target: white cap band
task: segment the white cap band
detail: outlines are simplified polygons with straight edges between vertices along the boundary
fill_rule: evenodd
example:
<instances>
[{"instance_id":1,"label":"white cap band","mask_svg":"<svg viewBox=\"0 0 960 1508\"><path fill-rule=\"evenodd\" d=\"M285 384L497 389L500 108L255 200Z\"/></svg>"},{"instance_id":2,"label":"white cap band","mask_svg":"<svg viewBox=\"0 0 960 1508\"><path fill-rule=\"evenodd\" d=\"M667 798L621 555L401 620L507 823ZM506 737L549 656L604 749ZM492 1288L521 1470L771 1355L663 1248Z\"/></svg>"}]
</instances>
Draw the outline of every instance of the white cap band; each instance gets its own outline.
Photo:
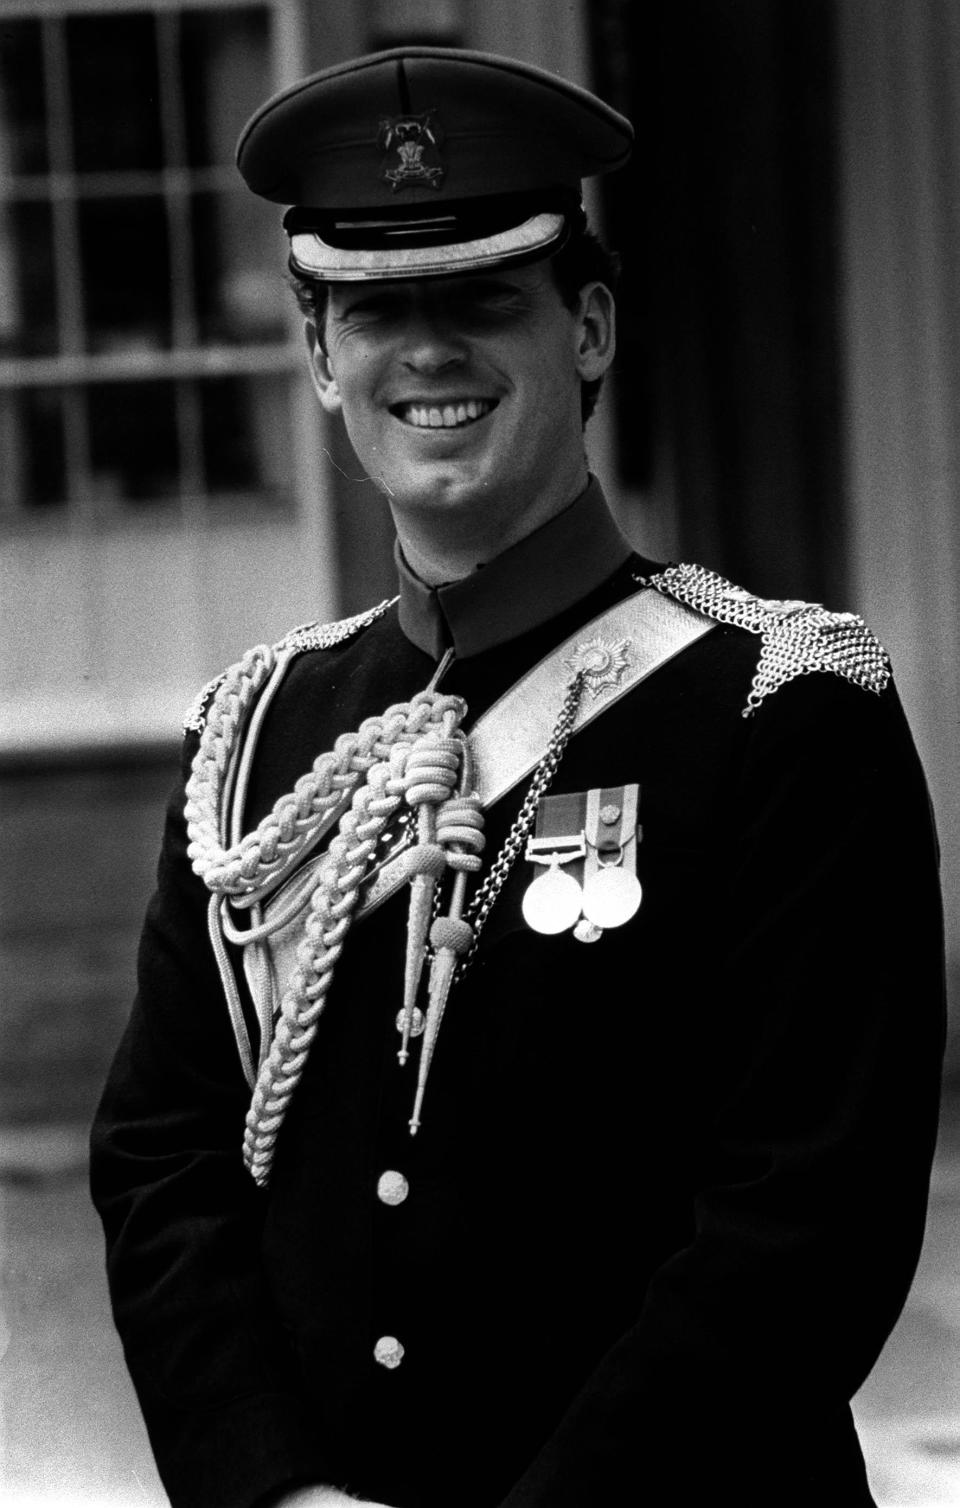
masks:
<instances>
[{"instance_id":1,"label":"white cap band","mask_svg":"<svg viewBox=\"0 0 960 1508\"><path fill-rule=\"evenodd\" d=\"M561 239L567 221L561 213L543 212L533 216L520 225L483 238L446 245L412 246L392 246L375 249L346 249L330 245L314 232L294 232L290 238L292 264L295 270L324 281L355 282L458 274L519 260L546 250Z\"/></svg>"}]
</instances>

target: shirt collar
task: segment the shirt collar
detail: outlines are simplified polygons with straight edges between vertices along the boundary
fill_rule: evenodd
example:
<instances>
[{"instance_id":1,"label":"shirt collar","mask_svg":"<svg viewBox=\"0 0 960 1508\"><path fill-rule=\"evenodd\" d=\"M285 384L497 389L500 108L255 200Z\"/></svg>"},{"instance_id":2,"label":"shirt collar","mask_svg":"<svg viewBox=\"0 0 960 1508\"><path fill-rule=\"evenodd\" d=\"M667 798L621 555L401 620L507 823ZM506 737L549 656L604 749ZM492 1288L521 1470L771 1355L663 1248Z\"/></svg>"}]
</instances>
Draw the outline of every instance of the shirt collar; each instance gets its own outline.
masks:
<instances>
[{"instance_id":1,"label":"shirt collar","mask_svg":"<svg viewBox=\"0 0 960 1508\"><path fill-rule=\"evenodd\" d=\"M399 624L408 639L436 660L451 646L460 660L510 641L550 620L600 585L634 553L609 512L600 483L592 476L585 491L559 515L465 578L437 588L428 587L409 567L397 540L395 552L400 584Z\"/></svg>"}]
</instances>

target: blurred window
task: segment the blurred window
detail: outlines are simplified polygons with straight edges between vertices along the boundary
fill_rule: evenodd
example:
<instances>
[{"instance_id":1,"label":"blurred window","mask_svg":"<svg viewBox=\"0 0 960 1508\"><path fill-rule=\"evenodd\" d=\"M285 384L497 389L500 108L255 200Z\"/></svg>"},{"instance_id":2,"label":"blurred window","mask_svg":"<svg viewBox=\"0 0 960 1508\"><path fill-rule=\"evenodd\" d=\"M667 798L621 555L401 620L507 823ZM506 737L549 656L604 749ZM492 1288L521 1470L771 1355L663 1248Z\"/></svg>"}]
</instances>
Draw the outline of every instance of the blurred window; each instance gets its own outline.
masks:
<instances>
[{"instance_id":1,"label":"blurred window","mask_svg":"<svg viewBox=\"0 0 960 1508\"><path fill-rule=\"evenodd\" d=\"M291 298L285 286L279 212L244 189L232 161L238 132L261 100L300 68L290 51L285 1L181 0L0 0L0 505L0 521L7 526L46 520L68 529L119 526L146 517L197 523L246 515L267 520L294 506L290 384L300 365Z\"/></svg>"}]
</instances>

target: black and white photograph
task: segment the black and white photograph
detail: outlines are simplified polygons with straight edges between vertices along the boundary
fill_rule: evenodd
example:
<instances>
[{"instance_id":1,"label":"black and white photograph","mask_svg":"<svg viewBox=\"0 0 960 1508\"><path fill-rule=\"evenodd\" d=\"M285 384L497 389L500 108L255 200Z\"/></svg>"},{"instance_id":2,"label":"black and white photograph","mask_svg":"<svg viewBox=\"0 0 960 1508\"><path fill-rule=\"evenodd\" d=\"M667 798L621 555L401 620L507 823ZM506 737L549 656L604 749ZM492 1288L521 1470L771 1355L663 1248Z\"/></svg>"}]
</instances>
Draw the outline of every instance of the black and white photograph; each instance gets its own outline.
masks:
<instances>
[{"instance_id":1,"label":"black and white photograph","mask_svg":"<svg viewBox=\"0 0 960 1508\"><path fill-rule=\"evenodd\" d=\"M0 1503L16 1508L957 1508L960 1471L960 6L940 0L0 0Z\"/></svg>"}]
</instances>

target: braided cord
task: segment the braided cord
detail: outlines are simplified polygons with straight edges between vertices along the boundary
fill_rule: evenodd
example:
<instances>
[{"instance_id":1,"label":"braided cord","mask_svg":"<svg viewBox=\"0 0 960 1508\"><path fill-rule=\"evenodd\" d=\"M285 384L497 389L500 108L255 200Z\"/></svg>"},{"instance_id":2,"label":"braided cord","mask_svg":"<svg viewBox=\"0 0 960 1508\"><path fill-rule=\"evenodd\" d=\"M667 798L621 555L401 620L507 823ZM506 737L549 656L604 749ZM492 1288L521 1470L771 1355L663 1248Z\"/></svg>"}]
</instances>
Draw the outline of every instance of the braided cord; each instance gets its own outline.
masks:
<instances>
[{"instance_id":1,"label":"braided cord","mask_svg":"<svg viewBox=\"0 0 960 1508\"><path fill-rule=\"evenodd\" d=\"M382 835L409 792L408 760L425 747L435 752L437 734L464 716L461 699L423 691L406 704L391 708L383 718L367 721L381 727L384 736L370 743L376 756L367 766L329 848L310 899L303 938L296 953L297 965L283 993L275 1034L257 1076L244 1137L244 1160L254 1179L262 1186L269 1178L276 1139L292 1095L300 1081L355 910L362 883ZM423 767L419 761L415 779Z\"/></svg>"},{"instance_id":2,"label":"braided cord","mask_svg":"<svg viewBox=\"0 0 960 1508\"><path fill-rule=\"evenodd\" d=\"M251 832L228 843L228 811L234 786L242 790L260 708L269 702L294 652L324 646L309 625L275 647L259 646L223 676L208 707L186 789L188 853L194 870L211 892L210 929L243 1067L253 1092L244 1135L244 1160L258 1184L268 1180L276 1137L304 1067L365 876L381 836L406 795L406 758L426 740L435 752L439 735L456 727L466 711L462 699L427 690L364 721L357 733L342 735ZM278 924L259 925L259 906L340 816L339 823L312 893L295 970L282 995L275 1032L271 1021L261 1021L261 1062L257 1071L223 942L225 937L242 944L262 939ZM221 914L227 905L255 912L249 938Z\"/></svg>"},{"instance_id":3,"label":"braided cord","mask_svg":"<svg viewBox=\"0 0 960 1508\"><path fill-rule=\"evenodd\" d=\"M254 910L254 934L260 940L259 906L340 815L338 828L321 865L309 903L294 970L282 993L276 1024L261 1021L261 1061L255 1076L247 1031L237 1031L238 999L231 1011L245 1073L253 1088L244 1134L243 1159L258 1185L268 1182L278 1133L307 1061L364 881L382 836L401 808L437 809L426 830L457 877L458 896L469 874L479 869L483 812L462 778L457 797L450 790L457 766L468 778L470 750L458 729L466 710L462 700L428 690L364 722L356 733L342 735L249 834L239 836L226 819L233 788L242 788L259 698L269 702L294 652L315 646L307 631L275 647L259 646L222 677L207 710L185 795L191 866L222 906ZM581 671L570 682L548 746L536 768L517 817L487 877L463 917L438 918L439 885L435 886L423 921L428 928L430 912L447 930L430 939L436 948L451 950L450 929L458 927L456 973L461 973L475 953L480 934L535 821L538 803L553 779L576 720L585 678ZM236 931L221 920L214 946Z\"/></svg>"},{"instance_id":4,"label":"braided cord","mask_svg":"<svg viewBox=\"0 0 960 1508\"><path fill-rule=\"evenodd\" d=\"M370 747L379 737L378 728L365 723L358 733L336 743L334 750L320 756L291 792L279 799L254 832L228 844L226 815L231 783L240 758L241 738L263 689L269 700L293 656L306 650L333 647L383 615L390 605L387 600L365 614L330 625L308 625L290 633L274 647L262 645L251 650L216 682L203 721L189 724L199 728L200 740L186 788L188 851L195 873L213 890L255 903L257 892L274 885L319 838L332 815L375 759ZM403 709L390 708L382 721Z\"/></svg>"},{"instance_id":5,"label":"braided cord","mask_svg":"<svg viewBox=\"0 0 960 1508\"><path fill-rule=\"evenodd\" d=\"M357 791L349 813L345 813L310 903L303 940L297 951L297 965L282 999L276 1031L267 1056L259 1072L247 1118L244 1139L244 1161L258 1185L264 1185L269 1177L276 1140L291 1098L300 1081L358 899L360 883L383 829L403 797L401 759L406 747L398 744L390 762L371 767L366 784Z\"/></svg>"},{"instance_id":6,"label":"braided cord","mask_svg":"<svg viewBox=\"0 0 960 1508\"><path fill-rule=\"evenodd\" d=\"M295 969L282 1000L274 1038L258 1076L246 1124L243 1159L258 1185L269 1180L277 1137L293 1093L300 1081L359 897L361 885L381 837L401 805L430 784L429 795L440 798L446 794L443 783L422 780L449 740L453 723L463 717L463 704L457 698L421 693L431 703L431 726L421 728L416 742L396 740L387 759L375 762L367 771L364 783L357 789L333 839L313 893ZM538 804L553 780L574 727L584 682L582 671L571 680L547 748L535 770L519 812L487 876L464 916L472 941L457 963L458 977L475 953L481 932L535 822ZM436 820L445 845L456 843L462 852L447 861L464 876L478 866L482 819L473 800L460 796L443 800Z\"/></svg>"},{"instance_id":7,"label":"braided cord","mask_svg":"<svg viewBox=\"0 0 960 1508\"><path fill-rule=\"evenodd\" d=\"M375 763L384 757L399 737L411 741L431 722L434 693L419 693L408 703L393 704L382 716L366 719L357 732L340 736L332 749L318 756L309 772L297 781L292 792L280 797L255 830L227 847L220 841L227 742L213 717L207 720L210 733L204 732L187 787L188 853L195 871L209 888L232 898L234 905L252 905L281 881L284 876L318 840L329 820ZM240 724L239 715L231 721L229 732L235 746ZM217 702L228 687L217 693Z\"/></svg>"}]
</instances>

